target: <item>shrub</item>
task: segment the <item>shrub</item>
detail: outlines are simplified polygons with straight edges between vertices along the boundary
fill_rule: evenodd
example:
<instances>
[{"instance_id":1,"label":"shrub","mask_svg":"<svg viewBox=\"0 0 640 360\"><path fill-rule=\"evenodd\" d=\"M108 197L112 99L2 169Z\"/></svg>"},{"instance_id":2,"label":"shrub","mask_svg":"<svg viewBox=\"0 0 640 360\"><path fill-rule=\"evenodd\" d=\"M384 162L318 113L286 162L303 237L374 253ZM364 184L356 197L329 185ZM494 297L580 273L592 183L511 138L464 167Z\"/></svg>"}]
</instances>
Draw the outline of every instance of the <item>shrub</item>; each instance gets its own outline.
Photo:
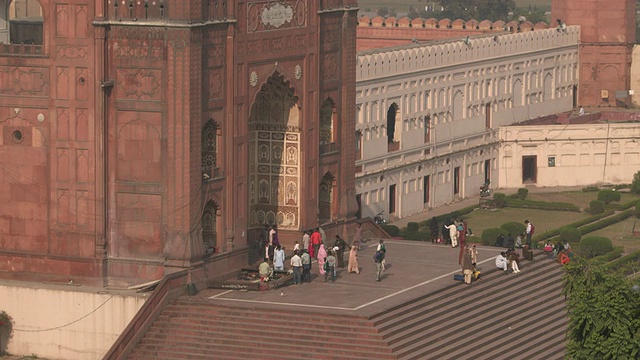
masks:
<instances>
[{"instance_id":1,"label":"shrub","mask_svg":"<svg viewBox=\"0 0 640 360\"><path fill-rule=\"evenodd\" d=\"M598 192L600 189L596 186L589 186L582 189L582 192Z\"/></svg>"},{"instance_id":2,"label":"shrub","mask_svg":"<svg viewBox=\"0 0 640 360\"><path fill-rule=\"evenodd\" d=\"M590 202L590 204L589 213L594 214L596 214L603 213L605 209L604 206L604 202L600 200L594 200Z\"/></svg>"},{"instance_id":3,"label":"shrub","mask_svg":"<svg viewBox=\"0 0 640 360\"><path fill-rule=\"evenodd\" d=\"M613 250L613 246L611 240L605 237L597 236L590 236L582 239L579 244L579 248L582 255L588 258L592 258L596 256L603 255Z\"/></svg>"},{"instance_id":4,"label":"shrub","mask_svg":"<svg viewBox=\"0 0 640 360\"><path fill-rule=\"evenodd\" d=\"M624 247L620 246L616 247L613 247L615 248L611 251L603 255L595 257L594 260L599 261L605 262L609 262L614 260L620 257L620 256L624 251Z\"/></svg>"},{"instance_id":5,"label":"shrub","mask_svg":"<svg viewBox=\"0 0 640 360\"><path fill-rule=\"evenodd\" d=\"M606 204L608 204L615 201L620 201L621 197L620 193L613 190L607 190L609 189L605 190L601 190L598 194L598 200L602 201Z\"/></svg>"},{"instance_id":6,"label":"shrub","mask_svg":"<svg viewBox=\"0 0 640 360\"><path fill-rule=\"evenodd\" d=\"M635 207L636 213L636 215L639 219L640 217L640 200L639 202L637 202Z\"/></svg>"},{"instance_id":7,"label":"shrub","mask_svg":"<svg viewBox=\"0 0 640 360\"><path fill-rule=\"evenodd\" d=\"M595 222L601 219L613 214L613 210L606 210L604 213L600 214L593 215L585 219L574 222L565 226L570 227L578 228ZM546 231L543 233L535 233L539 235L534 235L534 242L543 241L552 238L558 235L563 228L557 228ZM586 233L583 228L581 230L582 234Z\"/></svg>"},{"instance_id":8,"label":"shrub","mask_svg":"<svg viewBox=\"0 0 640 360\"><path fill-rule=\"evenodd\" d=\"M582 234L580 230L576 228L570 227L564 227L560 232L559 236L561 241L565 241L571 243L575 243L579 242L582 236Z\"/></svg>"},{"instance_id":9,"label":"shrub","mask_svg":"<svg viewBox=\"0 0 640 360\"><path fill-rule=\"evenodd\" d=\"M495 207L502 208L506 206L506 195L503 193L494 193L493 200L494 198L494 203Z\"/></svg>"},{"instance_id":10,"label":"shrub","mask_svg":"<svg viewBox=\"0 0 640 360\"><path fill-rule=\"evenodd\" d=\"M13 330L14 322L12 318L6 311L2 310L0 313L0 336L5 336L10 339L13 335ZM0 356L5 355L3 354L4 348L1 346L4 344L0 343Z\"/></svg>"},{"instance_id":11,"label":"shrub","mask_svg":"<svg viewBox=\"0 0 640 360\"><path fill-rule=\"evenodd\" d=\"M615 260L611 261L607 266L611 269L618 269L622 268L628 264L631 263L635 262L640 261L640 250L636 251L628 254Z\"/></svg>"},{"instance_id":12,"label":"shrub","mask_svg":"<svg viewBox=\"0 0 640 360\"><path fill-rule=\"evenodd\" d=\"M381 225L382 229L386 232L391 236L399 236L400 232L400 230L397 226L393 225L388 225L384 224L386 225Z\"/></svg>"},{"instance_id":13,"label":"shrub","mask_svg":"<svg viewBox=\"0 0 640 360\"><path fill-rule=\"evenodd\" d=\"M481 236L483 244L486 245L491 246L495 245L496 241L496 240L500 234L504 235L506 237L507 233L504 229L498 228L490 228L485 230L484 230Z\"/></svg>"},{"instance_id":14,"label":"shrub","mask_svg":"<svg viewBox=\"0 0 640 360\"><path fill-rule=\"evenodd\" d=\"M415 232L418 231L419 227L420 227L419 223L415 222L409 222L407 225L408 230L411 231Z\"/></svg>"},{"instance_id":15,"label":"shrub","mask_svg":"<svg viewBox=\"0 0 640 360\"><path fill-rule=\"evenodd\" d=\"M407 227L402 227L404 228L401 228L398 235L401 237L405 238L409 238L413 239L417 231L413 231Z\"/></svg>"},{"instance_id":16,"label":"shrub","mask_svg":"<svg viewBox=\"0 0 640 360\"><path fill-rule=\"evenodd\" d=\"M524 188L519 188L517 191L517 198L523 200L525 200L528 194L528 189Z\"/></svg>"},{"instance_id":17,"label":"shrub","mask_svg":"<svg viewBox=\"0 0 640 360\"><path fill-rule=\"evenodd\" d=\"M574 204L566 203L547 202L543 201L522 200L514 198L505 198L506 205L509 207L522 208L539 209L546 210L567 211L580 212L580 208Z\"/></svg>"},{"instance_id":18,"label":"shrub","mask_svg":"<svg viewBox=\"0 0 640 360\"><path fill-rule=\"evenodd\" d=\"M507 234L509 233L513 235L514 239L518 234L523 234L526 230L526 225L525 227L524 223L514 222L509 222L502 225L501 224L501 229L505 230Z\"/></svg>"},{"instance_id":19,"label":"shrub","mask_svg":"<svg viewBox=\"0 0 640 360\"><path fill-rule=\"evenodd\" d=\"M635 173L633 179L630 189L631 192L635 194L640 194L640 171L639 171Z\"/></svg>"}]
</instances>

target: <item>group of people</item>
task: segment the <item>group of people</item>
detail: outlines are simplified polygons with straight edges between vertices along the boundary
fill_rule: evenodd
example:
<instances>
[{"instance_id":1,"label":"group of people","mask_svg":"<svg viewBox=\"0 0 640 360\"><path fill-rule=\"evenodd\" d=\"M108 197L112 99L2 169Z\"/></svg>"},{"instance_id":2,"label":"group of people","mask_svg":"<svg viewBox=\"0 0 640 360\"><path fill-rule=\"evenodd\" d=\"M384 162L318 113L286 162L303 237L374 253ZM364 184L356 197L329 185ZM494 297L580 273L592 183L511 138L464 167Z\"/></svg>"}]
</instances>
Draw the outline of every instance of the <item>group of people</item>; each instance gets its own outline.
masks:
<instances>
[{"instance_id":1,"label":"group of people","mask_svg":"<svg viewBox=\"0 0 640 360\"><path fill-rule=\"evenodd\" d=\"M347 272L359 274L360 270L358 259L358 254L362 240L362 225L358 221L351 246L337 234L333 244L329 244L324 233L320 227L303 232L302 243L295 242L293 255L290 260L291 271L293 275L293 284L300 284L311 281L311 268L312 258L317 260L319 274L324 277L325 282L330 281L335 282L337 275L337 269L345 267L344 254L349 249ZM277 235L277 226L266 226L260 237L259 246L263 260L259 267L259 274L262 281L269 281L275 271L285 271L284 263L286 258L284 248L280 245ZM384 266L384 257L387 251L381 239L374 258L377 267L376 280L380 281Z\"/></svg>"},{"instance_id":2,"label":"group of people","mask_svg":"<svg viewBox=\"0 0 640 360\"><path fill-rule=\"evenodd\" d=\"M547 241L543 249L547 253L551 254L552 257L556 259L556 261L564 265L568 264L573 256L573 252L572 252L570 244L566 241L560 241L555 245L552 244L551 241Z\"/></svg>"},{"instance_id":3,"label":"group of people","mask_svg":"<svg viewBox=\"0 0 640 360\"><path fill-rule=\"evenodd\" d=\"M461 254L467 236L473 236L471 229L467 226L467 222L462 219L447 220L442 223L442 232L436 217L433 217L430 222L430 232L432 243L436 244L439 243L450 244L453 248L460 246L461 248ZM439 236L441 232L443 236Z\"/></svg>"}]
</instances>

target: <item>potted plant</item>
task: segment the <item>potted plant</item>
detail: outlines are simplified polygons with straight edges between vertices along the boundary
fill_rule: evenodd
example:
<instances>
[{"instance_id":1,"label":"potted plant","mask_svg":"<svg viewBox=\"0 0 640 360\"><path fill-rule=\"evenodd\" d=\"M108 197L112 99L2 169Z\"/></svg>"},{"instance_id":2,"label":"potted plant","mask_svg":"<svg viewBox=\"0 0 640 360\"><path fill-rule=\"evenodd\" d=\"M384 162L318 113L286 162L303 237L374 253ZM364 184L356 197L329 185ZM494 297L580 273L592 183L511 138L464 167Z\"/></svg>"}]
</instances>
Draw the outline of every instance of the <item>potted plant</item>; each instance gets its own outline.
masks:
<instances>
[{"instance_id":1,"label":"potted plant","mask_svg":"<svg viewBox=\"0 0 640 360\"><path fill-rule=\"evenodd\" d=\"M5 347L12 335L13 326L14 322L11 316L3 310L4 311L0 311L0 355L5 355Z\"/></svg>"}]
</instances>

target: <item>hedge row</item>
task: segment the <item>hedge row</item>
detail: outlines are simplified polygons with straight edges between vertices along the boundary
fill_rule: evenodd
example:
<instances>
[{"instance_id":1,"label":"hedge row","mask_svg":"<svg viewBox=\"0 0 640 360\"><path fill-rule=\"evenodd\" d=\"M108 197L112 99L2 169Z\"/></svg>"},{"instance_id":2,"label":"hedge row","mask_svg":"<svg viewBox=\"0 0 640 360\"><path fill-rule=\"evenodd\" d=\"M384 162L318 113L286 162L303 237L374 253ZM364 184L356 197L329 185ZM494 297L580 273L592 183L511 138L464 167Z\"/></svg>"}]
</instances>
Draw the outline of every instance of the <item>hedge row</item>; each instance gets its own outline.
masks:
<instances>
[{"instance_id":1,"label":"hedge row","mask_svg":"<svg viewBox=\"0 0 640 360\"><path fill-rule=\"evenodd\" d=\"M608 267L613 270L622 268L623 267L627 264L632 262L636 262L640 261L640 250L631 253L612 261L608 264Z\"/></svg>"},{"instance_id":2,"label":"hedge row","mask_svg":"<svg viewBox=\"0 0 640 360\"><path fill-rule=\"evenodd\" d=\"M612 210L608 210L603 213L591 216L581 220L568 224L563 227L550 230L543 233L539 235L534 235L533 241L537 242L544 241L559 235L563 228L567 227L578 228L606 217L610 216L614 213ZM581 233L584 234L584 232Z\"/></svg>"},{"instance_id":3,"label":"hedge row","mask_svg":"<svg viewBox=\"0 0 640 360\"><path fill-rule=\"evenodd\" d=\"M593 260L604 262L610 262L620 257L624 250L624 247L618 246L619 247L614 247L612 251L611 251L606 254L594 257Z\"/></svg>"},{"instance_id":4,"label":"hedge row","mask_svg":"<svg viewBox=\"0 0 640 360\"><path fill-rule=\"evenodd\" d=\"M547 210L564 211L580 212L581 211L579 207L573 204L567 203L546 202L542 201L523 200L519 199L506 197L505 200L508 207L520 208L537 209Z\"/></svg>"},{"instance_id":5,"label":"hedge row","mask_svg":"<svg viewBox=\"0 0 640 360\"><path fill-rule=\"evenodd\" d=\"M439 225L443 223L446 220L453 220L459 218L472 212L479 206L477 205L473 205L468 207L445 214L436 217L436 221L437 219ZM431 222L431 218L427 220L423 220L418 224L422 227L429 227Z\"/></svg>"},{"instance_id":6,"label":"hedge row","mask_svg":"<svg viewBox=\"0 0 640 360\"><path fill-rule=\"evenodd\" d=\"M624 211L596 222L595 222L582 226L579 228L582 234L583 235L604 228L608 226L619 222L626 219L631 216L635 213L635 209L629 209Z\"/></svg>"}]
</instances>

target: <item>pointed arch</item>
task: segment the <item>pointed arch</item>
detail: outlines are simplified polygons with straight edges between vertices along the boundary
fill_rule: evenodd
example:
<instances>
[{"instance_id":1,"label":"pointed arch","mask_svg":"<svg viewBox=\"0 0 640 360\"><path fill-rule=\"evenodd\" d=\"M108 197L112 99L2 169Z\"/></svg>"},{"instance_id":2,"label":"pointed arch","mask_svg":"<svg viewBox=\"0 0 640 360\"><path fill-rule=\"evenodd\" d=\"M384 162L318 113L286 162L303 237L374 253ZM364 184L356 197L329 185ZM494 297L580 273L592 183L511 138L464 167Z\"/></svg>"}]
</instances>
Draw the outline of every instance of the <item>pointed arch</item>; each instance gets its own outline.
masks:
<instances>
[{"instance_id":1,"label":"pointed arch","mask_svg":"<svg viewBox=\"0 0 640 360\"><path fill-rule=\"evenodd\" d=\"M331 97L327 97L320 107L320 112L319 116L320 120L320 134L319 132L320 140L320 144L329 144L335 142L334 125L335 127L337 114L335 101Z\"/></svg>"},{"instance_id":2,"label":"pointed arch","mask_svg":"<svg viewBox=\"0 0 640 360\"><path fill-rule=\"evenodd\" d=\"M204 208L201 220L202 232L202 239L206 250L206 254L212 254L217 252L217 233L218 235L217 227L218 223L217 219L220 209L217 203L213 200L209 200L206 204Z\"/></svg>"},{"instance_id":3,"label":"pointed arch","mask_svg":"<svg viewBox=\"0 0 640 360\"><path fill-rule=\"evenodd\" d=\"M319 220L321 223L332 219L333 197L333 188L335 185L335 176L329 171L324 174L324 175L319 185Z\"/></svg>"},{"instance_id":4,"label":"pointed arch","mask_svg":"<svg viewBox=\"0 0 640 360\"><path fill-rule=\"evenodd\" d=\"M219 125L211 117L205 124L202 130L202 168L203 176L214 177L215 170L217 167L218 139L219 135Z\"/></svg>"}]
</instances>

